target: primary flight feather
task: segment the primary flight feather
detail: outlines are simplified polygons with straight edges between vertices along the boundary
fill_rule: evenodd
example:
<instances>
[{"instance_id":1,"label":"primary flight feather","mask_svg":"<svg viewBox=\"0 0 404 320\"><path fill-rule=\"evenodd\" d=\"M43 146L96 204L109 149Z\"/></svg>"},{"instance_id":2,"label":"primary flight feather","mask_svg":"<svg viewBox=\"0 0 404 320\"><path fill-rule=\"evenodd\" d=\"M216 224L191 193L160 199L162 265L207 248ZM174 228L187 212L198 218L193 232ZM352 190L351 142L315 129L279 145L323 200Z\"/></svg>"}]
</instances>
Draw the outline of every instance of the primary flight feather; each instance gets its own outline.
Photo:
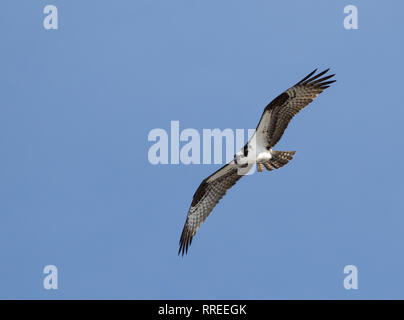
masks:
<instances>
[{"instance_id":1,"label":"primary flight feather","mask_svg":"<svg viewBox=\"0 0 404 320\"><path fill-rule=\"evenodd\" d=\"M244 147L235 155L233 160L203 180L194 195L179 242L180 246L178 254L184 255L188 250L193 238L200 226L205 220L219 201L232 186L244 175L251 164L256 164L259 172L263 171L264 167L269 170L278 169L291 161L296 151L276 151L272 149L281 138L291 119L302 109L312 102L314 98L336 80L330 80L334 74L324 76L329 69L316 74L316 69L290 88L278 96L266 106L254 134Z\"/></svg>"}]
</instances>

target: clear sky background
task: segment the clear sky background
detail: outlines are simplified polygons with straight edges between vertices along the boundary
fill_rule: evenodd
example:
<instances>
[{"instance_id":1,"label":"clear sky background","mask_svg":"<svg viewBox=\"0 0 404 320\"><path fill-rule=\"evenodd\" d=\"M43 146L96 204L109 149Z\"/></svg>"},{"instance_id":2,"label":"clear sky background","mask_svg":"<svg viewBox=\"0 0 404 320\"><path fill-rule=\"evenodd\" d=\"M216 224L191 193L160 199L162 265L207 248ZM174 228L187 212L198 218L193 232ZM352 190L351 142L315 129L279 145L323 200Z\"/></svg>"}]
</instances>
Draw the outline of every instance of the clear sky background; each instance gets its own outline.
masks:
<instances>
[{"instance_id":1,"label":"clear sky background","mask_svg":"<svg viewBox=\"0 0 404 320\"><path fill-rule=\"evenodd\" d=\"M152 299L257 299L300 298L311 299L404 298L404 174L402 81L404 48L402 37L404 4L399 1L324 1L164 0L68 1L2 0L0 6L0 298L76 299L93 298ZM316 67L323 69L330 67L338 81L294 119L276 149L298 151L293 161L281 170L246 176L227 194L199 230L186 257L177 257L179 238L193 194L202 179L211 174L220 165L151 165L148 161L148 132L155 127L169 130L171 120L180 120L180 129L229 128L255 128L265 105ZM55 4L59 11L59 30L44 30L42 9L48 4ZM59 272L59 289L47 291L42 286L44 265L56 265ZM347 291L343 287L344 265L356 265L359 272L359 289ZM359 30L345 30L343 8L349 4L357 5L359 12Z\"/></svg>"}]
</instances>

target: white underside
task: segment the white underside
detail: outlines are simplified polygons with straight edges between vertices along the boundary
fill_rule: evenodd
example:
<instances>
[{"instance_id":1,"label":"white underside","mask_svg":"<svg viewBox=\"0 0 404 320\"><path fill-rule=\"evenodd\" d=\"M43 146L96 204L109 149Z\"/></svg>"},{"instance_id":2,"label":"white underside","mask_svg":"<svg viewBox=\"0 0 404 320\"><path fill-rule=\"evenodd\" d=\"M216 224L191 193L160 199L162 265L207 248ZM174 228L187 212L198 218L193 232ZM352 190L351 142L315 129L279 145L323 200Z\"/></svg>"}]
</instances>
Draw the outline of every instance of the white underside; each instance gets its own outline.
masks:
<instances>
[{"instance_id":1,"label":"white underside","mask_svg":"<svg viewBox=\"0 0 404 320\"><path fill-rule=\"evenodd\" d=\"M268 162L272 157L272 152L271 154L272 149L268 150L266 148L262 141L256 139L256 134L254 134L248 143L248 156L246 157L243 156L243 149L242 149L237 153L238 157L237 163L242 165L246 163L259 163Z\"/></svg>"}]
</instances>

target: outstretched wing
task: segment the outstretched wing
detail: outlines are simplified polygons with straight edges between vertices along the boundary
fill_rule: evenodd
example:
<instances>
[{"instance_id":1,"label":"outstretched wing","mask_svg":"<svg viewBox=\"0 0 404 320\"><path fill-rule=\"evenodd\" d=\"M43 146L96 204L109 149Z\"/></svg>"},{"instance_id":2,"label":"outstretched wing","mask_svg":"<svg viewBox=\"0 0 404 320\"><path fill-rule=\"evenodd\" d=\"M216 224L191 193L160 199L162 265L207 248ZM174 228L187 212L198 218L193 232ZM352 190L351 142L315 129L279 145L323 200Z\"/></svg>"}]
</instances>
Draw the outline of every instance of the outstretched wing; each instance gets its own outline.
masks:
<instances>
[{"instance_id":1,"label":"outstretched wing","mask_svg":"<svg viewBox=\"0 0 404 320\"><path fill-rule=\"evenodd\" d=\"M238 173L238 168L234 163L229 163L221 168L206 179L204 179L196 191L194 195L180 239L180 246L178 254L182 253L183 256L188 250L188 248L192 241L193 236L195 235L200 226L205 220L219 201L225 194L242 176L242 175Z\"/></svg>"},{"instance_id":2,"label":"outstretched wing","mask_svg":"<svg viewBox=\"0 0 404 320\"><path fill-rule=\"evenodd\" d=\"M314 100L314 98L336 80L326 81L334 76L334 74L321 77L329 71L329 69L315 75L316 69L292 87L287 90L280 95L267 105L264 111L256 130L257 138L257 142L269 148L273 147L280 139L292 118L301 110Z\"/></svg>"}]
</instances>

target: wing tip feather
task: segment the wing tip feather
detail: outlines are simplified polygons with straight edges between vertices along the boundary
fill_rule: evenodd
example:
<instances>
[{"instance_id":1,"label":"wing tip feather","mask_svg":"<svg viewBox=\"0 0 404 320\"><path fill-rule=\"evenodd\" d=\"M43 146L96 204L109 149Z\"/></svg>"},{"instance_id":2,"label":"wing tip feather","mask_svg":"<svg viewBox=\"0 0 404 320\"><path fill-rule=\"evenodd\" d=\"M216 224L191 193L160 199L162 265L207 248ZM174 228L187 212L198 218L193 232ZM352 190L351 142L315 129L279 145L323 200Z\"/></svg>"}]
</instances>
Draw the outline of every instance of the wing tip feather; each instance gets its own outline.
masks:
<instances>
[{"instance_id":1,"label":"wing tip feather","mask_svg":"<svg viewBox=\"0 0 404 320\"><path fill-rule=\"evenodd\" d=\"M310 73L307 75L296 84L297 85L302 83L311 77L318 69L317 68L315 69Z\"/></svg>"},{"instance_id":2,"label":"wing tip feather","mask_svg":"<svg viewBox=\"0 0 404 320\"><path fill-rule=\"evenodd\" d=\"M310 73L295 85L312 86L321 89L326 89L324 88L329 87L329 83L330 84L336 81L337 80L327 81L326 80L330 79L335 76L335 74L327 75L323 77L322 76L326 74L330 69L331 68L328 68L316 74L314 73L318 70L316 69Z\"/></svg>"},{"instance_id":3,"label":"wing tip feather","mask_svg":"<svg viewBox=\"0 0 404 320\"><path fill-rule=\"evenodd\" d=\"M192 236L190 236L189 232L187 229L187 225L185 225L181 235L180 242L179 241L180 246L179 248L178 255L181 255L182 257L188 253L188 249L190 245L192 242Z\"/></svg>"}]
</instances>

